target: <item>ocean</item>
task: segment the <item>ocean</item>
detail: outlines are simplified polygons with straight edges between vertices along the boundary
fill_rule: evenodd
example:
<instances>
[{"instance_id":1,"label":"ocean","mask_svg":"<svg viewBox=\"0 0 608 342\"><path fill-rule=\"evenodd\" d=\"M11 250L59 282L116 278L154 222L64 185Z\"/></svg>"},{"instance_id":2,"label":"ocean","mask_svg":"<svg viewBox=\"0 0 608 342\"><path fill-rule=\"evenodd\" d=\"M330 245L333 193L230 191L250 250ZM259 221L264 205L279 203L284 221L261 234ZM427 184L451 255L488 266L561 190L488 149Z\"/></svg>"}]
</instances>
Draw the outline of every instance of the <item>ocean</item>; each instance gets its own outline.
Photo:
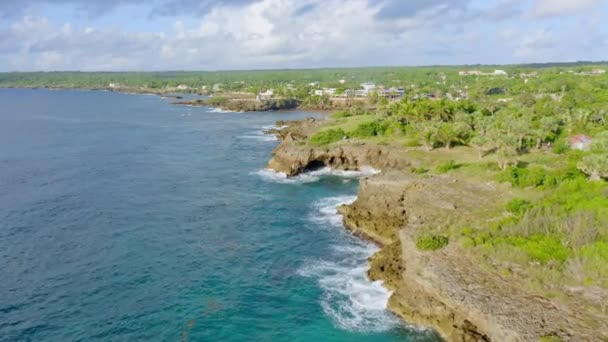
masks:
<instances>
[{"instance_id":1,"label":"ocean","mask_svg":"<svg viewBox=\"0 0 608 342\"><path fill-rule=\"evenodd\" d=\"M323 115L301 112L233 113L209 108L176 106L158 96L130 95L98 91L1 89L0 98L0 341L438 341L435 333L408 326L384 309L390 292L366 278L367 258L377 249L374 245L356 238L344 230L335 206L355 200L358 173L314 172L291 179L263 169L278 141L261 133L277 121Z\"/></svg>"}]
</instances>

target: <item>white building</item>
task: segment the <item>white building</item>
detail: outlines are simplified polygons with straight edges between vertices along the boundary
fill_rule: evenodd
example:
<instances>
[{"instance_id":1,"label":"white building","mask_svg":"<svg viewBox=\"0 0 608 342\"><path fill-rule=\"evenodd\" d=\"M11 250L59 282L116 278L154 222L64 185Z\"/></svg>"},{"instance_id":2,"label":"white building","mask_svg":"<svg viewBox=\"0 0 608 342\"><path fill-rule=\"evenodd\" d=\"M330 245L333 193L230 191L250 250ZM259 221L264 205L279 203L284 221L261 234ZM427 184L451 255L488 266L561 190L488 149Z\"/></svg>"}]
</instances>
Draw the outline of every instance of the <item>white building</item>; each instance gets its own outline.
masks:
<instances>
[{"instance_id":1,"label":"white building","mask_svg":"<svg viewBox=\"0 0 608 342\"><path fill-rule=\"evenodd\" d=\"M336 88L323 88L323 93L326 95L334 95L336 92L337 91Z\"/></svg>"},{"instance_id":2,"label":"white building","mask_svg":"<svg viewBox=\"0 0 608 342\"><path fill-rule=\"evenodd\" d=\"M497 70L499 69L495 70L493 74L496 75L504 76L507 75L507 72L503 70Z\"/></svg>"},{"instance_id":3,"label":"white building","mask_svg":"<svg viewBox=\"0 0 608 342\"><path fill-rule=\"evenodd\" d=\"M340 84L344 84L347 82L343 79L342 79L340 80L339 81Z\"/></svg>"},{"instance_id":4,"label":"white building","mask_svg":"<svg viewBox=\"0 0 608 342\"><path fill-rule=\"evenodd\" d=\"M181 84L177 86L177 89L180 90L188 90L189 88L190 87L184 84Z\"/></svg>"},{"instance_id":5,"label":"white building","mask_svg":"<svg viewBox=\"0 0 608 342\"><path fill-rule=\"evenodd\" d=\"M271 89L269 89L264 92L259 93L257 97L257 100L261 101L262 100L268 100L272 98L274 94L274 91Z\"/></svg>"},{"instance_id":6,"label":"white building","mask_svg":"<svg viewBox=\"0 0 608 342\"><path fill-rule=\"evenodd\" d=\"M110 83L109 86L111 88L117 88L121 86L119 83Z\"/></svg>"},{"instance_id":7,"label":"white building","mask_svg":"<svg viewBox=\"0 0 608 342\"><path fill-rule=\"evenodd\" d=\"M365 93L369 93L376 89L376 84L371 82L365 82L367 83L363 83L360 85L363 89Z\"/></svg>"},{"instance_id":8,"label":"white building","mask_svg":"<svg viewBox=\"0 0 608 342\"><path fill-rule=\"evenodd\" d=\"M308 86L313 87L317 87L319 86L319 82L317 81L313 82L308 83Z\"/></svg>"},{"instance_id":9,"label":"white building","mask_svg":"<svg viewBox=\"0 0 608 342\"><path fill-rule=\"evenodd\" d=\"M323 90L317 89L319 90L314 90L314 95L317 96L323 96L324 93Z\"/></svg>"}]
</instances>

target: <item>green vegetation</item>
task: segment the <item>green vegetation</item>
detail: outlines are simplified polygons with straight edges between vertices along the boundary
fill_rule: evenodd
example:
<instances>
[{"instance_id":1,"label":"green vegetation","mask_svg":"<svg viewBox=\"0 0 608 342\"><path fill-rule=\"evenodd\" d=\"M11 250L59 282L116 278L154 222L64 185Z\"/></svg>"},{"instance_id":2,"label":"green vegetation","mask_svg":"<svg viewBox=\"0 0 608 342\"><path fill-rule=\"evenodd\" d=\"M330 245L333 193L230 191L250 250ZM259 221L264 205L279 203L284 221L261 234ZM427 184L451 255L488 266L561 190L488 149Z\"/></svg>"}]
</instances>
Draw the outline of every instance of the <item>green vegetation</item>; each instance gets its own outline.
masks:
<instances>
[{"instance_id":1,"label":"green vegetation","mask_svg":"<svg viewBox=\"0 0 608 342\"><path fill-rule=\"evenodd\" d=\"M426 235L419 237L416 241L416 246L419 250L426 251L433 251L441 249L447 246L449 242L448 237L439 235Z\"/></svg>"},{"instance_id":2,"label":"green vegetation","mask_svg":"<svg viewBox=\"0 0 608 342\"><path fill-rule=\"evenodd\" d=\"M519 198L515 198L508 203L506 207L507 211L513 214L518 215L522 215L527 210L528 210L531 204L529 201Z\"/></svg>"},{"instance_id":3,"label":"green vegetation","mask_svg":"<svg viewBox=\"0 0 608 342\"><path fill-rule=\"evenodd\" d=\"M388 128L385 122L373 121L371 122L363 123L358 126L355 130L350 133L350 136L358 138L366 138L384 135Z\"/></svg>"},{"instance_id":4,"label":"green vegetation","mask_svg":"<svg viewBox=\"0 0 608 342\"><path fill-rule=\"evenodd\" d=\"M322 146L326 145L342 140L347 134L341 129L330 129L328 130L318 132L311 137L310 141L312 145L318 146Z\"/></svg>"},{"instance_id":5,"label":"green vegetation","mask_svg":"<svg viewBox=\"0 0 608 342\"><path fill-rule=\"evenodd\" d=\"M446 163L442 164L437 167L436 172L440 174L446 173L459 168L460 166L459 164L455 164L457 163L453 160L451 160Z\"/></svg>"}]
</instances>

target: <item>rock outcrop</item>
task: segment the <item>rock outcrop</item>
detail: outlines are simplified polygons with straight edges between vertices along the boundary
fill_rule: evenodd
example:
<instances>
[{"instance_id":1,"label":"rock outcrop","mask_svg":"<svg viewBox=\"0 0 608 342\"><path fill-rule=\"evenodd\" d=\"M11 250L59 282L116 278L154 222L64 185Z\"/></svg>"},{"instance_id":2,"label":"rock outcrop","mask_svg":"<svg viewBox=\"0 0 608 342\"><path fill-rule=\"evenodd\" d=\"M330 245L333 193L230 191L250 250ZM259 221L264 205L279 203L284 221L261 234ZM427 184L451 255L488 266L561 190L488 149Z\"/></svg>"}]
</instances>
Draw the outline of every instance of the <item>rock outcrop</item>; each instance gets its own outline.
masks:
<instances>
[{"instance_id":1,"label":"rock outcrop","mask_svg":"<svg viewBox=\"0 0 608 342\"><path fill-rule=\"evenodd\" d=\"M533 294L516 278L506 278L496 272L482 268L456 243L449 243L447 247L436 251L421 251L416 246L416 237L423 233L431 233L455 226L466 226L472 221L494 220L511 196L509 186L492 183L476 183L447 176L414 175L408 172L411 166L418 166L417 161L408 160L402 149L345 141L325 147L312 147L304 142L320 125L318 121L311 119L297 123L288 123L289 127L273 131L283 141L275 150L268 167L292 176L311 168L327 166L337 169L355 170L367 165L382 170L381 174L361 180L357 201L339 208L348 229L381 245L381 250L370 258L369 278L373 280L382 280L393 292L388 307L409 323L436 329L447 341L604 341L608 339L608 322L589 322L581 319L574 309Z\"/></svg>"},{"instance_id":2,"label":"rock outcrop","mask_svg":"<svg viewBox=\"0 0 608 342\"><path fill-rule=\"evenodd\" d=\"M514 279L505 279L499 274L482 269L467 257L457 244L450 244L444 249L433 252L420 251L415 245L415 237L423 231L433 231L433 227L465 223L470 220L483 218L493 212L492 205L504 206L501 197L510 189L494 184L475 184L445 176L423 178L402 172L388 171L383 174L362 180L357 202L339 209L344 215L345 225L350 229L383 244L381 251L371 258L370 279L383 281L394 291L389 303L390 308L409 323L432 327L449 341L537 341L544 337L559 337L563 341L602 341L598 330L580 319L566 307L559 306L547 299L528 293L525 286Z\"/></svg>"}]
</instances>

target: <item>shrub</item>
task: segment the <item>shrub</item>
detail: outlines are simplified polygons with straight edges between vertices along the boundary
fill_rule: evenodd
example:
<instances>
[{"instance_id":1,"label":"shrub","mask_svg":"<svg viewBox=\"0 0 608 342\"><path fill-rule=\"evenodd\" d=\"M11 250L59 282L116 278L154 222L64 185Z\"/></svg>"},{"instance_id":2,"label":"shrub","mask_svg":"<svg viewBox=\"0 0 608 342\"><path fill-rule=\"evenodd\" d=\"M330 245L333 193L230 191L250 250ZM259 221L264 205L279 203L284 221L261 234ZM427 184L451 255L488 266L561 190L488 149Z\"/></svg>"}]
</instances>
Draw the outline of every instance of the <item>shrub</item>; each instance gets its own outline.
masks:
<instances>
[{"instance_id":1,"label":"shrub","mask_svg":"<svg viewBox=\"0 0 608 342\"><path fill-rule=\"evenodd\" d=\"M520 215L522 214L531 207L531 203L528 201L521 199L517 198L512 200L508 203L506 207L507 211L508 211L516 215Z\"/></svg>"},{"instance_id":2,"label":"shrub","mask_svg":"<svg viewBox=\"0 0 608 342\"><path fill-rule=\"evenodd\" d=\"M340 110L342 111L338 111L332 114L331 117L336 118L343 118L350 117L352 114L347 110Z\"/></svg>"},{"instance_id":3,"label":"shrub","mask_svg":"<svg viewBox=\"0 0 608 342\"><path fill-rule=\"evenodd\" d=\"M437 167L436 171L441 174L446 173L450 171L458 169L461 166L458 164L456 164L454 160L451 160L446 163L442 164Z\"/></svg>"},{"instance_id":4,"label":"shrub","mask_svg":"<svg viewBox=\"0 0 608 342\"><path fill-rule=\"evenodd\" d=\"M552 151L557 154L562 154L566 152L570 149L567 141L565 138L561 138L557 140L556 140L552 147Z\"/></svg>"},{"instance_id":5,"label":"shrub","mask_svg":"<svg viewBox=\"0 0 608 342\"><path fill-rule=\"evenodd\" d=\"M388 125L384 123L377 121L370 121L372 122L363 123L358 126L350 135L354 137L361 138L375 137L376 136L384 135L388 127Z\"/></svg>"},{"instance_id":6,"label":"shrub","mask_svg":"<svg viewBox=\"0 0 608 342\"><path fill-rule=\"evenodd\" d=\"M417 147L421 146L421 145L418 139L412 138L413 139L409 139L404 143L404 147Z\"/></svg>"},{"instance_id":7,"label":"shrub","mask_svg":"<svg viewBox=\"0 0 608 342\"><path fill-rule=\"evenodd\" d=\"M341 129L331 129L319 132L318 132L311 137L310 140L311 144L317 146L321 146L330 144L339 141L345 137L346 133Z\"/></svg>"},{"instance_id":8,"label":"shrub","mask_svg":"<svg viewBox=\"0 0 608 342\"><path fill-rule=\"evenodd\" d=\"M520 236L516 236L498 237L493 240L491 244L499 244L504 243L518 248L524 251L530 259L546 264L550 261L556 261L562 263L566 261L570 255L570 250L564 245L559 237L555 235L536 234L528 238Z\"/></svg>"},{"instance_id":9,"label":"shrub","mask_svg":"<svg viewBox=\"0 0 608 342\"><path fill-rule=\"evenodd\" d=\"M539 342L563 342L564 340L560 337L556 335L550 334L552 335L548 335L540 337Z\"/></svg>"},{"instance_id":10,"label":"shrub","mask_svg":"<svg viewBox=\"0 0 608 342\"><path fill-rule=\"evenodd\" d=\"M499 180L508 182L515 186L522 187L555 187L567 180L573 180L579 178L584 178L584 174L575 168L577 167L570 164L563 168L555 170L549 170L539 166L532 166L528 168L518 167L511 167L499 176Z\"/></svg>"},{"instance_id":11,"label":"shrub","mask_svg":"<svg viewBox=\"0 0 608 342\"><path fill-rule=\"evenodd\" d=\"M439 235L429 235L423 236L418 238L416 242L416 246L419 250L428 251L433 251L441 249L448 245L449 241L448 237Z\"/></svg>"},{"instance_id":12,"label":"shrub","mask_svg":"<svg viewBox=\"0 0 608 342\"><path fill-rule=\"evenodd\" d=\"M419 174L424 174L428 172L428 169L427 169L423 167L420 167L416 168L412 168L411 171L412 173Z\"/></svg>"}]
</instances>

